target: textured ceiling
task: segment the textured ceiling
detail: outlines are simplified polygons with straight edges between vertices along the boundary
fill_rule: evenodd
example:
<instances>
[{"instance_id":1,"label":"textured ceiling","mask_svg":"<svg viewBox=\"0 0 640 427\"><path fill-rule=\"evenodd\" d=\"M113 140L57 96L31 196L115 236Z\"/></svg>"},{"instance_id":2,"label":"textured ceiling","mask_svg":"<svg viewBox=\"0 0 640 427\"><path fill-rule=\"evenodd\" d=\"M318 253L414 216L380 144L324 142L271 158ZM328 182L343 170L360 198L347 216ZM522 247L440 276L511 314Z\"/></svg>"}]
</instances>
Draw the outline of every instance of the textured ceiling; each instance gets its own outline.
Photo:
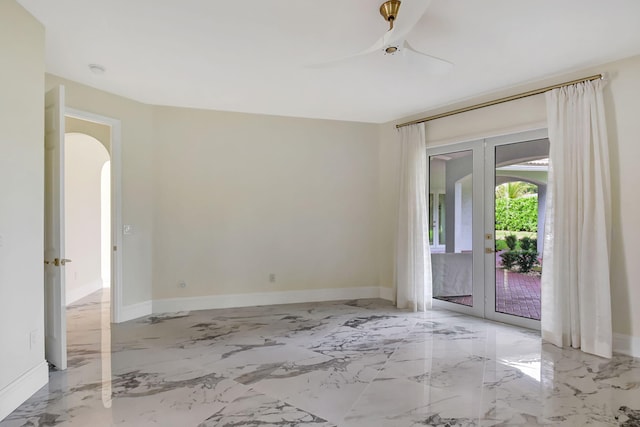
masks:
<instances>
[{"instance_id":1,"label":"textured ceiling","mask_svg":"<svg viewBox=\"0 0 640 427\"><path fill-rule=\"evenodd\" d=\"M432 0L426 11L406 38L415 49L452 62L455 66L445 74L433 74L419 62L410 62L401 56L367 55L318 68L313 65L368 49L388 28L378 11L381 0L78 0L17 0L46 26L46 66L47 72L146 103L221 110L369 122L385 122L476 95L640 53L640 1L636 0ZM411 12L422 7L429 0L404 0L397 20L417 19ZM94 62L107 68L103 75L92 74L87 66Z\"/></svg>"}]
</instances>

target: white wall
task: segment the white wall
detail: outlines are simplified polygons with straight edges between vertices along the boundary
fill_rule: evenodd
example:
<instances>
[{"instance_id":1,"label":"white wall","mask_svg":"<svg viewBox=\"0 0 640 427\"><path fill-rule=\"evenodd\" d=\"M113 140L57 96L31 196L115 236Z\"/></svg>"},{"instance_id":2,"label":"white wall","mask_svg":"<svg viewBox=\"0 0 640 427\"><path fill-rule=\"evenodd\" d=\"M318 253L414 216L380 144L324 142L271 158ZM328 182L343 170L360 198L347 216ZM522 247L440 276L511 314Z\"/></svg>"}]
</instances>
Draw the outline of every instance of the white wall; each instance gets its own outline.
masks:
<instances>
[{"instance_id":1,"label":"white wall","mask_svg":"<svg viewBox=\"0 0 640 427\"><path fill-rule=\"evenodd\" d=\"M153 298L158 299L180 297L332 288L377 286L378 133L376 125L160 107L154 108L154 255ZM269 273L277 275L275 283L269 283ZM187 283L186 289L177 286L182 279Z\"/></svg>"},{"instance_id":2,"label":"white wall","mask_svg":"<svg viewBox=\"0 0 640 427\"><path fill-rule=\"evenodd\" d=\"M458 108L597 73L606 73L610 82L605 91L605 99L611 160L613 228L611 260L611 277L614 332L624 336L627 343L634 345L636 354L640 354L640 311L632 305L640 300L640 265L637 261L640 257L640 222L640 198L635 196L637 183L640 179L640 169L637 162L640 157L640 121L637 116L640 109L640 57L638 56L585 70L579 70L542 81L484 96L398 120L380 126L380 195L381 205L380 280L383 285L393 284L393 234L396 218L398 145L394 124ZM531 97L440 119L427 123L427 144L431 146L512 133L546 126L546 111L544 96L538 95Z\"/></svg>"},{"instance_id":3,"label":"white wall","mask_svg":"<svg viewBox=\"0 0 640 427\"><path fill-rule=\"evenodd\" d=\"M112 194L111 189L111 160L104 162L102 167L100 180L101 182L100 194L101 204L101 250L101 276L103 287L111 287L111 273L112 265L111 261L112 249L112 207L111 198Z\"/></svg>"},{"instance_id":4,"label":"white wall","mask_svg":"<svg viewBox=\"0 0 640 427\"><path fill-rule=\"evenodd\" d=\"M91 136L100 142L108 152L111 152L111 127L103 124L68 116L65 116L65 132L70 133L82 133Z\"/></svg>"},{"instance_id":5,"label":"white wall","mask_svg":"<svg viewBox=\"0 0 640 427\"><path fill-rule=\"evenodd\" d=\"M446 162L445 160L432 157L429 164L429 192L436 193L444 193L446 188L446 176L445 172L446 168Z\"/></svg>"},{"instance_id":6,"label":"white wall","mask_svg":"<svg viewBox=\"0 0 640 427\"><path fill-rule=\"evenodd\" d=\"M161 298L352 287L377 287L378 233L378 134L376 125L148 106L51 75L45 75L47 89L61 83L66 86L67 106L122 120L123 224L133 225L133 234L124 236L123 294L125 306ZM177 288L180 280L187 281L187 288ZM275 284L268 281L270 273L276 274Z\"/></svg>"},{"instance_id":7,"label":"white wall","mask_svg":"<svg viewBox=\"0 0 640 427\"><path fill-rule=\"evenodd\" d=\"M0 130L0 239L0 412L0 420L47 381L47 367L44 361L43 230L44 134L43 112L44 102L44 28L13 0L2 0L0 4ZM30 339L31 332L35 335L33 345Z\"/></svg>"},{"instance_id":8,"label":"white wall","mask_svg":"<svg viewBox=\"0 0 640 427\"><path fill-rule=\"evenodd\" d=\"M102 250L101 233L101 183L102 167L109 159L109 154L103 145L96 139L83 133L66 133L65 138L65 246L66 257L74 260L65 267L66 273L66 299L69 304L102 288L101 254Z\"/></svg>"}]
</instances>

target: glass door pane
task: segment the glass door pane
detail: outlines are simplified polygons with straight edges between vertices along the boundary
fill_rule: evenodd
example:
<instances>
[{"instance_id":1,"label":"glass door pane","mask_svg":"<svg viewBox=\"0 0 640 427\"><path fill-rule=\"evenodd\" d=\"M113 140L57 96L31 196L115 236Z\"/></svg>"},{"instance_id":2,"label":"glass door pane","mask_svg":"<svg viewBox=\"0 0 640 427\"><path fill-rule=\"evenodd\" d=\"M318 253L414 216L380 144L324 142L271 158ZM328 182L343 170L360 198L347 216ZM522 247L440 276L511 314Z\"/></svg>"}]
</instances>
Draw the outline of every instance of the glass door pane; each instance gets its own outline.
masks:
<instances>
[{"instance_id":1,"label":"glass door pane","mask_svg":"<svg viewBox=\"0 0 640 427\"><path fill-rule=\"evenodd\" d=\"M432 246L432 256L433 298L452 303L472 307L473 301L473 181L474 158L472 149L429 156L429 193L430 231Z\"/></svg>"},{"instance_id":2,"label":"glass door pane","mask_svg":"<svg viewBox=\"0 0 640 427\"><path fill-rule=\"evenodd\" d=\"M541 293L540 280L542 268L541 258L542 250L548 163L549 141L545 138L521 142L487 144L486 151L488 171L486 188L488 213L487 236L493 231L495 251L494 256L487 260L487 284L492 288L487 290L487 297L486 317L498 320L530 327L539 327L541 308Z\"/></svg>"}]
</instances>

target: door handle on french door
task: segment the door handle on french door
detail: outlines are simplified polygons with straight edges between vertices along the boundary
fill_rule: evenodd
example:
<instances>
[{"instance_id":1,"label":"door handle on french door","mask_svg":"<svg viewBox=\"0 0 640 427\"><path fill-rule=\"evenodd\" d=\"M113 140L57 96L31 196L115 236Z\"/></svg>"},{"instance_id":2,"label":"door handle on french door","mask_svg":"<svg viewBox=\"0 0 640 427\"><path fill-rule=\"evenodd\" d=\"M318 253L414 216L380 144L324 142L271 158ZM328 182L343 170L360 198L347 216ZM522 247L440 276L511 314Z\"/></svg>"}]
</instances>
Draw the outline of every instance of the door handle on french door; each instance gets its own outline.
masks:
<instances>
[{"instance_id":1,"label":"door handle on french door","mask_svg":"<svg viewBox=\"0 0 640 427\"><path fill-rule=\"evenodd\" d=\"M497 252L492 248L488 247L484 249L486 254L491 254Z\"/></svg>"},{"instance_id":2,"label":"door handle on french door","mask_svg":"<svg viewBox=\"0 0 640 427\"><path fill-rule=\"evenodd\" d=\"M52 261L45 260L44 263L45 264L52 264L55 266L63 266L72 261L71 259L62 259L56 258Z\"/></svg>"}]
</instances>

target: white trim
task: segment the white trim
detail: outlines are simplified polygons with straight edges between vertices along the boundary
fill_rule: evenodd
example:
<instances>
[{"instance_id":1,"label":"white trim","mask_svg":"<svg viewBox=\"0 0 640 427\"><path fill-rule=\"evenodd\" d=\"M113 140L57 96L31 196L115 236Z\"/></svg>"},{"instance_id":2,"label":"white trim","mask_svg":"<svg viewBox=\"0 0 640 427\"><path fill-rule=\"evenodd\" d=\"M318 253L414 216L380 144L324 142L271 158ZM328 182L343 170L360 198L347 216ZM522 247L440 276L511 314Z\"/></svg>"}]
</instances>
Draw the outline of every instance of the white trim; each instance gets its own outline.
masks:
<instances>
[{"instance_id":1,"label":"white trim","mask_svg":"<svg viewBox=\"0 0 640 427\"><path fill-rule=\"evenodd\" d=\"M614 333L613 336L613 350L615 353L619 353L627 355L638 358L640 358L640 337L636 337L622 334Z\"/></svg>"},{"instance_id":2,"label":"white trim","mask_svg":"<svg viewBox=\"0 0 640 427\"><path fill-rule=\"evenodd\" d=\"M121 143L121 121L116 119L84 111L71 108L65 108L65 116L72 117L105 125L110 126L111 130L110 152L111 162L111 189L112 197L111 204L112 214L111 218L112 246L117 248L112 254L111 295L111 319L113 323L118 323L123 321L122 288L123 278L122 268L123 264L122 255L123 251L122 220L122 180Z\"/></svg>"},{"instance_id":3,"label":"white trim","mask_svg":"<svg viewBox=\"0 0 640 427\"><path fill-rule=\"evenodd\" d=\"M427 141L428 148L433 148L443 146L454 145L458 143L462 143L491 138L512 135L524 132L535 131L547 128L547 123L545 119L544 121L533 122L506 128L495 129L463 135Z\"/></svg>"},{"instance_id":4,"label":"white trim","mask_svg":"<svg viewBox=\"0 0 640 427\"><path fill-rule=\"evenodd\" d=\"M379 298L393 302L395 300L394 296L395 292L395 289L390 287L380 287L379 290Z\"/></svg>"},{"instance_id":5,"label":"white trim","mask_svg":"<svg viewBox=\"0 0 640 427\"><path fill-rule=\"evenodd\" d=\"M354 287L352 288L344 288L285 291L259 293L213 295L207 296L172 298L145 301L122 307L121 322L127 321L150 315L154 313L164 313L213 309L297 303L315 302L372 298L378 298L393 301L394 289L385 287Z\"/></svg>"},{"instance_id":6,"label":"white trim","mask_svg":"<svg viewBox=\"0 0 640 427\"><path fill-rule=\"evenodd\" d=\"M0 390L0 421L1 421L28 399L37 391L48 383L48 364L43 359L40 363Z\"/></svg>"},{"instance_id":7,"label":"white trim","mask_svg":"<svg viewBox=\"0 0 640 427\"><path fill-rule=\"evenodd\" d=\"M120 314L120 322L124 322L153 314L152 313L153 302L150 300L130 305L122 306Z\"/></svg>"},{"instance_id":8,"label":"white trim","mask_svg":"<svg viewBox=\"0 0 640 427\"><path fill-rule=\"evenodd\" d=\"M99 279L79 287L72 290L67 289L66 296L66 304L67 306L103 288L103 283L101 279Z\"/></svg>"},{"instance_id":9,"label":"white trim","mask_svg":"<svg viewBox=\"0 0 640 427\"><path fill-rule=\"evenodd\" d=\"M384 299L389 299L392 289L377 287L355 287L351 288L343 288L308 290L284 291L258 293L218 295L161 299L153 301L153 313L175 312L212 309L268 305L313 302L373 298L379 298L384 294Z\"/></svg>"}]
</instances>

